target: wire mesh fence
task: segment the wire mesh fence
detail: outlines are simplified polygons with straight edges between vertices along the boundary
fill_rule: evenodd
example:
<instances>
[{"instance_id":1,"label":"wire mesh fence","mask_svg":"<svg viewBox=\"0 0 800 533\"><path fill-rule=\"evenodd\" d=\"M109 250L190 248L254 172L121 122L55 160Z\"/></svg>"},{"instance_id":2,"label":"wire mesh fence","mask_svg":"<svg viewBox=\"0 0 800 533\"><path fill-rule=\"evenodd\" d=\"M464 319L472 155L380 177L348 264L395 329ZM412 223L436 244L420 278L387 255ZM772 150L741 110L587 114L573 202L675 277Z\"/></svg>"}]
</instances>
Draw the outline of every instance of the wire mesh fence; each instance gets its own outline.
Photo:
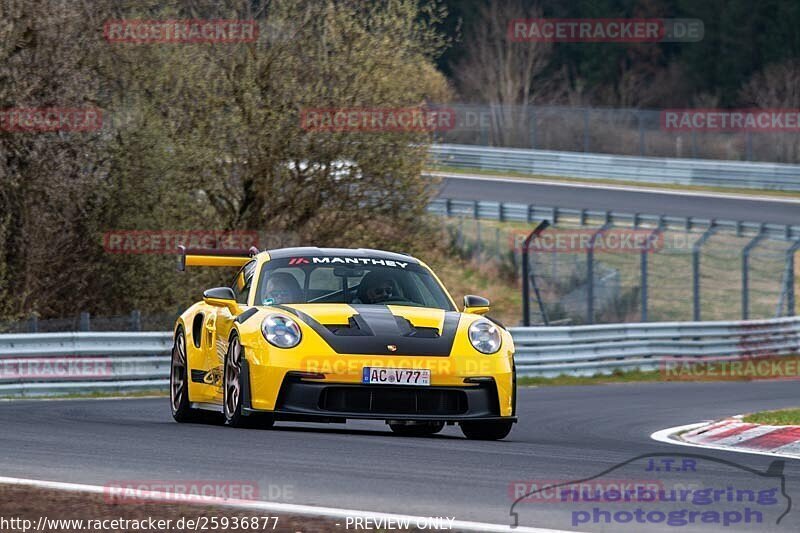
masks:
<instances>
[{"instance_id":1,"label":"wire mesh fence","mask_svg":"<svg viewBox=\"0 0 800 533\"><path fill-rule=\"evenodd\" d=\"M180 311L173 313L160 313L144 314L135 310L129 314L112 316L94 316L87 312L81 312L72 317L47 319L41 319L35 315L15 321L0 321L0 334L7 333L51 333L81 331L108 332L137 331L171 331L179 315Z\"/></svg>"},{"instance_id":2,"label":"wire mesh fence","mask_svg":"<svg viewBox=\"0 0 800 533\"><path fill-rule=\"evenodd\" d=\"M624 108L602 108L555 106L460 104L448 104L447 109L452 111L454 120L452 128L437 132L437 142L518 148L587 152L624 155L797 163L800 159L800 135L796 132L756 130L726 131L686 131L669 128L665 122L663 114L669 110Z\"/></svg>"},{"instance_id":3,"label":"wire mesh fence","mask_svg":"<svg viewBox=\"0 0 800 533\"><path fill-rule=\"evenodd\" d=\"M530 251L530 282L533 286L530 321L534 324L579 324L651 321L732 320L775 317L790 315L795 275L789 276L793 242L760 234L743 236L719 228L682 230L661 228L655 223L642 223L635 228L606 224L585 225L578 218L560 217L557 223L549 227L532 241ZM482 262L493 262L521 281L522 243L535 224L456 216L441 219L452 245L463 256Z\"/></svg>"}]
</instances>

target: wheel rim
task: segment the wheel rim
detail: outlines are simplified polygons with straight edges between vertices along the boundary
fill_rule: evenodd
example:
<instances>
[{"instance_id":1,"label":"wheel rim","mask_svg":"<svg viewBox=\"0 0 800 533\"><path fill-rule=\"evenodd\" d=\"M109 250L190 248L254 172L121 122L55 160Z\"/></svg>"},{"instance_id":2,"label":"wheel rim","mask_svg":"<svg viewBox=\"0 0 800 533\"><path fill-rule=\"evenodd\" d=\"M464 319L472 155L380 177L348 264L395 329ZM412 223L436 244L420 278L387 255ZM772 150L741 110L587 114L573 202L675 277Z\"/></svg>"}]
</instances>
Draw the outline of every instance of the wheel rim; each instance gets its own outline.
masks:
<instances>
[{"instance_id":1,"label":"wheel rim","mask_svg":"<svg viewBox=\"0 0 800 533\"><path fill-rule=\"evenodd\" d=\"M225 413L227 418L232 418L238 407L240 396L241 348L238 339L234 338L231 342L228 358L226 356L224 383L225 381Z\"/></svg>"},{"instance_id":2,"label":"wheel rim","mask_svg":"<svg viewBox=\"0 0 800 533\"><path fill-rule=\"evenodd\" d=\"M172 355L171 378L171 385L170 389L171 395L171 401L173 412L177 412L180 408L185 393L186 385L186 360L185 339L181 332L176 338Z\"/></svg>"}]
</instances>

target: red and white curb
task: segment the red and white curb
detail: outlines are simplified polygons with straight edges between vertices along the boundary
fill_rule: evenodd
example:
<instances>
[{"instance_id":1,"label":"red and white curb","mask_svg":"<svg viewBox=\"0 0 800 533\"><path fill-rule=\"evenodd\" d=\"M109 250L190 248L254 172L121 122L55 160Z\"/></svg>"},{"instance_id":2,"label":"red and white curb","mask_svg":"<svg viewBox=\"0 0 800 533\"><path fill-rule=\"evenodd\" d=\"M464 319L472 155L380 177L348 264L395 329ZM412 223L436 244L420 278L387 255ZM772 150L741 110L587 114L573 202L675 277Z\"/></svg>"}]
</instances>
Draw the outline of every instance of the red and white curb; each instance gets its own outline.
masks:
<instances>
[{"instance_id":1,"label":"red and white curb","mask_svg":"<svg viewBox=\"0 0 800 533\"><path fill-rule=\"evenodd\" d=\"M658 441L681 445L715 449L796 459L800 459L800 426L775 426L750 423L744 423L741 415L719 421L694 424L661 430L652 434L651 438Z\"/></svg>"}]
</instances>

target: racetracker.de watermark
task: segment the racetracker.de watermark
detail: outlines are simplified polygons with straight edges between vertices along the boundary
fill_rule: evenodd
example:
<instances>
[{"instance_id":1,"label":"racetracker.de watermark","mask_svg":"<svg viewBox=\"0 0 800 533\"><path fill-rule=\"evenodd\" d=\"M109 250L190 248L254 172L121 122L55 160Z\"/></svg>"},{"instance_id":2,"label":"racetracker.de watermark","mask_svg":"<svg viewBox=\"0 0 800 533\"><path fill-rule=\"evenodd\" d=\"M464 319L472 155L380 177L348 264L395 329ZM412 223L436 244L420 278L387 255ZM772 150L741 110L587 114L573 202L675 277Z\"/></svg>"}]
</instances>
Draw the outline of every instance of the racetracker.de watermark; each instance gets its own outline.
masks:
<instances>
[{"instance_id":1,"label":"racetracker.de watermark","mask_svg":"<svg viewBox=\"0 0 800 533\"><path fill-rule=\"evenodd\" d=\"M791 132L800 133L800 109L667 109L662 111L660 117L661 129L665 131L680 132Z\"/></svg>"},{"instance_id":2,"label":"racetracker.de watermark","mask_svg":"<svg viewBox=\"0 0 800 533\"><path fill-rule=\"evenodd\" d=\"M269 484L262 488L258 482L251 480L114 480L105 484L103 492L105 502L116 504L125 503L129 504L158 501L169 503L191 503L216 502L221 499L247 501L263 499L272 500L292 500L294 493L294 485Z\"/></svg>"},{"instance_id":3,"label":"racetracker.de watermark","mask_svg":"<svg viewBox=\"0 0 800 533\"><path fill-rule=\"evenodd\" d=\"M653 501L653 494L660 490L664 490L663 483L656 479L604 479L575 483L568 480L540 479L538 480L517 480L510 483L508 489L509 498L520 503L534 503L538 504L574 502L588 499L597 502L640 501Z\"/></svg>"},{"instance_id":4,"label":"racetracker.de watermark","mask_svg":"<svg viewBox=\"0 0 800 533\"><path fill-rule=\"evenodd\" d=\"M96 131L102 128L103 122L103 113L101 109L93 107L77 108L43 107L41 108L12 108L0 109L0 131L15 132L79 132Z\"/></svg>"},{"instance_id":5,"label":"racetracker.de watermark","mask_svg":"<svg viewBox=\"0 0 800 533\"><path fill-rule=\"evenodd\" d=\"M300 117L300 125L302 129L312 132L431 132L452 130L456 125L456 114L454 110L446 107L430 108L415 107L395 108L346 108L309 108L301 110Z\"/></svg>"},{"instance_id":6,"label":"racetracker.de watermark","mask_svg":"<svg viewBox=\"0 0 800 533\"><path fill-rule=\"evenodd\" d=\"M645 229L610 228L601 231L596 228L583 228L581 229L549 229L543 232L531 241L530 250L534 252L547 253L581 253L591 250L604 253L651 253L661 251L664 247L664 236L663 232ZM511 248L515 250L521 250L528 232L519 231L509 234Z\"/></svg>"},{"instance_id":7,"label":"racetracker.de watermark","mask_svg":"<svg viewBox=\"0 0 800 533\"><path fill-rule=\"evenodd\" d=\"M179 20L156 20L126 19L124 20L110 20L105 23L103 33L106 40L113 43L152 44L177 43L230 43L253 42L258 39L259 29L258 23L254 20L189 19Z\"/></svg>"},{"instance_id":8,"label":"racetracker.de watermark","mask_svg":"<svg viewBox=\"0 0 800 533\"><path fill-rule=\"evenodd\" d=\"M800 357L763 356L762 357L720 358L713 358L697 361L688 360L683 358L668 358L662 359L659 366L661 375L665 380L682 381L715 380L729 380L733 381L752 380L800 379Z\"/></svg>"},{"instance_id":9,"label":"racetracker.de watermark","mask_svg":"<svg viewBox=\"0 0 800 533\"><path fill-rule=\"evenodd\" d=\"M568 42L613 43L698 42L704 38L704 23L698 19L658 19L636 18L535 18L533 19L512 19L508 25L508 39L513 42Z\"/></svg>"},{"instance_id":10,"label":"racetracker.de watermark","mask_svg":"<svg viewBox=\"0 0 800 533\"><path fill-rule=\"evenodd\" d=\"M112 376L112 362L110 357L86 357L68 356L66 357L19 358L0 360L0 379L46 379L50 380L58 379L98 378Z\"/></svg>"},{"instance_id":11,"label":"racetracker.de watermark","mask_svg":"<svg viewBox=\"0 0 800 533\"><path fill-rule=\"evenodd\" d=\"M103 246L106 253L119 254L172 254L178 252L178 246L182 245L191 249L242 250L246 250L254 246L258 247L259 241L258 232L254 231L189 230L184 231L176 230L119 230L106 232L103 236Z\"/></svg>"}]
</instances>

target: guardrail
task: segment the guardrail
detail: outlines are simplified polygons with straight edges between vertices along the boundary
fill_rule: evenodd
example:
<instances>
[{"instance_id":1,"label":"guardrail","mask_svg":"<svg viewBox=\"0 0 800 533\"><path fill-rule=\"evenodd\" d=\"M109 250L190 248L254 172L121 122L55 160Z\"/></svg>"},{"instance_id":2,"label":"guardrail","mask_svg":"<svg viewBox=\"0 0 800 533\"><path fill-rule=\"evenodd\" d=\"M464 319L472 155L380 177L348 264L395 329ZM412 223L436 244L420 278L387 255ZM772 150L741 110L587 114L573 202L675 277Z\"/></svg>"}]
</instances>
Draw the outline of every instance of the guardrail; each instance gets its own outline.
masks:
<instances>
[{"instance_id":1,"label":"guardrail","mask_svg":"<svg viewBox=\"0 0 800 533\"><path fill-rule=\"evenodd\" d=\"M15 397L76 394L164 390L168 387L172 341L170 332L105 332L101 333L83 332L19 334L0 335L0 397Z\"/></svg>"},{"instance_id":2,"label":"guardrail","mask_svg":"<svg viewBox=\"0 0 800 533\"><path fill-rule=\"evenodd\" d=\"M638 323L580 326L510 328L515 342L517 371L520 376L592 375L622 370L658 370L665 360L685 359L691 361L762 356L776 356L800 353L800 317L788 317L768 320L697 322Z\"/></svg>"},{"instance_id":3,"label":"guardrail","mask_svg":"<svg viewBox=\"0 0 800 533\"><path fill-rule=\"evenodd\" d=\"M711 359L800 354L800 316L767 320L699 322L639 323L605 325L510 328L516 347L515 362L519 376L595 375L620 370L658 370L663 361L679 359L698 361ZM169 379L171 336L170 332L124 333L74 333L0 335L0 397L19 397L106 392L130 392L150 390L167 390Z\"/></svg>"},{"instance_id":4,"label":"guardrail","mask_svg":"<svg viewBox=\"0 0 800 533\"><path fill-rule=\"evenodd\" d=\"M795 191L800 191L800 165L709 160L626 156L543 150L500 148L452 144L436 144L430 147L430 154L434 164L443 166L512 172L550 176L620 180L659 184L672 184Z\"/></svg>"},{"instance_id":5,"label":"guardrail","mask_svg":"<svg viewBox=\"0 0 800 533\"><path fill-rule=\"evenodd\" d=\"M457 200L439 198L431 201L427 211L436 215L507 221L536 222L547 219L553 225L565 220L585 225L601 225L606 224L635 227L645 226L687 231L698 230L704 231L713 225L718 230L725 230L735 232L737 236L755 236L761 234L777 239L788 240L800 239L800 225L788 225L705 218L701 217L685 217L584 209L487 201Z\"/></svg>"}]
</instances>

